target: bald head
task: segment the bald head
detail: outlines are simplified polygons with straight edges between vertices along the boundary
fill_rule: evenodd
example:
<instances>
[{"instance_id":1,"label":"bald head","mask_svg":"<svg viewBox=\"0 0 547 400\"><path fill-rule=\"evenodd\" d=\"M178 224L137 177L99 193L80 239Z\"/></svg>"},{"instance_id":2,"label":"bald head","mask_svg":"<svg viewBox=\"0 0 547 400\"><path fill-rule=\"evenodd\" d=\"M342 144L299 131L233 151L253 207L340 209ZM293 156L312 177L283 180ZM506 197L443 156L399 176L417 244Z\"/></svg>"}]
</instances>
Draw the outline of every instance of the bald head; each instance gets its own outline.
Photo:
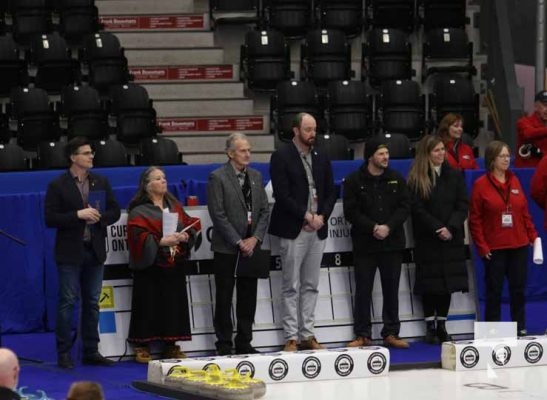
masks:
<instances>
[{"instance_id":1,"label":"bald head","mask_svg":"<svg viewBox=\"0 0 547 400\"><path fill-rule=\"evenodd\" d=\"M0 348L0 386L15 390L18 384L18 380L19 374L20 369L18 359L14 352L6 348Z\"/></svg>"},{"instance_id":2,"label":"bald head","mask_svg":"<svg viewBox=\"0 0 547 400\"><path fill-rule=\"evenodd\" d=\"M103 392L102 387L99 383L91 381L79 381L72 384L67 395L67 400L104 400L104 396Z\"/></svg>"}]
</instances>

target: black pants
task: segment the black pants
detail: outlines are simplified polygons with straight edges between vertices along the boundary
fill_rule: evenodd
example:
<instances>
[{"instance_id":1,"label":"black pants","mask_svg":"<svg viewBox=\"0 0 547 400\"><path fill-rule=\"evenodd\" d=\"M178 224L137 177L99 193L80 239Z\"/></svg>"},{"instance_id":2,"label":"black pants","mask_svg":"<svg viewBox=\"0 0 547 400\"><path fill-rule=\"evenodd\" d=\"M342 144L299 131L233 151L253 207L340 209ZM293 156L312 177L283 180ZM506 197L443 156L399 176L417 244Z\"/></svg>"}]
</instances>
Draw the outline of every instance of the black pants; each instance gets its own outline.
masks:
<instances>
[{"instance_id":1,"label":"black pants","mask_svg":"<svg viewBox=\"0 0 547 400\"><path fill-rule=\"evenodd\" d=\"M446 319L448 314L451 300L451 293L445 294L424 294L422 297L422 301L424 316L425 318L432 317L436 317L440 319Z\"/></svg>"},{"instance_id":2,"label":"black pants","mask_svg":"<svg viewBox=\"0 0 547 400\"><path fill-rule=\"evenodd\" d=\"M252 340L252 327L256 309L257 287L257 278L252 278L234 277L234 272L237 255L214 252L214 273L216 289L216 300L214 321L214 325L217 338L216 348L231 348L232 344L233 322L232 324L231 310L234 286L236 286L236 307L237 333L235 339L235 348L244 350L249 347Z\"/></svg>"},{"instance_id":3,"label":"black pants","mask_svg":"<svg viewBox=\"0 0 547 400\"><path fill-rule=\"evenodd\" d=\"M382 316L384 325L381 333L382 337L399 334L400 326L398 300L402 258L402 252L394 251L396 252L386 252L358 255L354 255L354 270L356 289L355 293L354 316L354 331L357 336L371 337L371 301L375 275L377 269L379 269L381 281L383 298L383 303Z\"/></svg>"},{"instance_id":4,"label":"black pants","mask_svg":"<svg viewBox=\"0 0 547 400\"><path fill-rule=\"evenodd\" d=\"M492 255L490 260L484 259L485 266L486 290L485 321L501 321L501 302L503 285L505 277L507 277L510 297L510 306L511 320L517 322L517 331L526 329L525 318L525 289L527 278L527 272L528 246L518 248L498 250L492 251Z\"/></svg>"}]
</instances>

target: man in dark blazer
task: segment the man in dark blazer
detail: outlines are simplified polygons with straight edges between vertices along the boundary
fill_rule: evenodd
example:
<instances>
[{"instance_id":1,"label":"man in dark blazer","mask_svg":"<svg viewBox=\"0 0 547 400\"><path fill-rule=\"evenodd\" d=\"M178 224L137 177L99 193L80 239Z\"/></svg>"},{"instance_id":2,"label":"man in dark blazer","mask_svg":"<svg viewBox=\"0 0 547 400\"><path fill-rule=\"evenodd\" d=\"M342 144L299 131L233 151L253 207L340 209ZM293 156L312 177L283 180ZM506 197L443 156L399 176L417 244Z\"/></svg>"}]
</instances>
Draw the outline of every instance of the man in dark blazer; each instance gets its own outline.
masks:
<instances>
[{"instance_id":1,"label":"man in dark blazer","mask_svg":"<svg viewBox=\"0 0 547 400\"><path fill-rule=\"evenodd\" d=\"M214 255L214 273L216 289L216 301L214 323L217 338L216 347L219 355L232 354L232 337L233 327L231 317L231 308L234 285L236 285L236 305L237 333L235 337L235 354L250 354L259 352L251 345L252 337L252 327L256 309L257 277L235 276L236 257L249 257L262 241L266 232L269 215L269 207L261 173L249 167L251 156L251 146L246 136L241 133L233 133L228 138L226 144L226 152L229 158L228 162L210 174L207 189L208 210L213 223L212 248Z\"/></svg>"},{"instance_id":2,"label":"man in dark blazer","mask_svg":"<svg viewBox=\"0 0 547 400\"><path fill-rule=\"evenodd\" d=\"M323 348L316 339L314 333L314 318L317 299L321 262L328 232L328 220L336 200L336 195L330 161L326 155L313 148L316 134L316 121L310 114L299 113L293 122L293 141L273 153L270 162L270 172L275 200L268 233L280 237L280 253L282 269L282 299L283 325L285 340L284 351L296 351L298 339L301 349L318 349Z\"/></svg>"},{"instance_id":3,"label":"man in dark blazer","mask_svg":"<svg viewBox=\"0 0 547 400\"><path fill-rule=\"evenodd\" d=\"M70 352L75 340L71 332L73 311L77 300L81 297L81 332L83 344L83 363L91 365L108 365L114 362L103 357L98 351L99 334L98 330L99 314L99 298L101 292L106 251L105 247L106 227L120 219L120 210L107 179L89 171L93 166L94 153L87 138L75 137L67 143L65 151L70 163L69 170L52 181L48 187L45 200L45 220L48 227L56 228L55 257L57 267L59 287L56 326L56 341L58 357L58 365L62 368L74 368Z\"/></svg>"}]
</instances>

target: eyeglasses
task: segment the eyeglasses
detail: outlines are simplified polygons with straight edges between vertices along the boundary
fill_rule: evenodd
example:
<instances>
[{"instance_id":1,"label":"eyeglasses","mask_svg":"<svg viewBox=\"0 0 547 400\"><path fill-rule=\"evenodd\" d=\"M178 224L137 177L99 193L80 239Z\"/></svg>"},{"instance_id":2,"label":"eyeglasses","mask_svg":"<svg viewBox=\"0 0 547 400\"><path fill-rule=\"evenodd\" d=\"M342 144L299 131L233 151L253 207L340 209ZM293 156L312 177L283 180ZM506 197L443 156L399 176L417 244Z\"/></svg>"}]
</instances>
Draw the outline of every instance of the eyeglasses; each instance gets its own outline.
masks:
<instances>
[{"instance_id":1,"label":"eyeglasses","mask_svg":"<svg viewBox=\"0 0 547 400\"><path fill-rule=\"evenodd\" d=\"M75 155L93 156L95 156L95 151L84 151L86 152L75 153Z\"/></svg>"}]
</instances>

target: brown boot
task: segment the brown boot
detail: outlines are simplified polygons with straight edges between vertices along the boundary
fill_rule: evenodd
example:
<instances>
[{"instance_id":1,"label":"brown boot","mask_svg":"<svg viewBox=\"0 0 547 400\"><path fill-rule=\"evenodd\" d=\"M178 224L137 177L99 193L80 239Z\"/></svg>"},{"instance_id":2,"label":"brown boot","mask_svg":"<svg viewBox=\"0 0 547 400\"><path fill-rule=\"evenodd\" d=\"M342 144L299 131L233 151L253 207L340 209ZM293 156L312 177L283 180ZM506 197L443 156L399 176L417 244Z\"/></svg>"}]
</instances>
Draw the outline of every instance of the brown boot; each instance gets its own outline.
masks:
<instances>
[{"instance_id":1,"label":"brown boot","mask_svg":"<svg viewBox=\"0 0 547 400\"><path fill-rule=\"evenodd\" d=\"M169 359L176 359L187 358L186 354L181 350L180 346L172 344L173 345L169 344L170 345L166 345L164 350L162 353L162 358Z\"/></svg>"},{"instance_id":2,"label":"brown boot","mask_svg":"<svg viewBox=\"0 0 547 400\"><path fill-rule=\"evenodd\" d=\"M406 349L410 347L410 345L405 341L394 335L389 335L385 337L384 338L384 343L386 346L401 349Z\"/></svg>"},{"instance_id":3,"label":"brown boot","mask_svg":"<svg viewBox=\"0 0 547 400\"><path fill-rule=\"evenodd\" d=\"M296 340L287 340L285 345L283 351L290 352L296 352L298 349Z\"/></svg>"},{"instance_id":4,"label":"brown boot","mask_svg":"<svg viewBox=\"0 0 547 400\"><path fill-rule=\"evenodd\" d=\"M300 350L316 350L325 349L324 345L319 344L315 337L313 337L313 336L309 338L301 341L300 344Z\"/></svg>"},{"instance_id":5,"label":"brown boot","mask_svg":"<svg viewBox=\"0 0 547 400\"><path fill-rule=\"evenodd\" d=\"M370 346L373 344L371 339L368 337L362 336L358 336L357 338L352 341L348 343L347 347L359 347Z\"/></svg>"},{"instance_id":6,"label":"brown boot","mask_svg":"<svg viewBox=\"0 0 547 400\"><path fill-rule=\"evenodd\" d=\"M139 363L147 363L151 361L151 357L150 352L148 346L140 346L134 348L135 354L135 361Z\"/></svg>"}]
</instances>

